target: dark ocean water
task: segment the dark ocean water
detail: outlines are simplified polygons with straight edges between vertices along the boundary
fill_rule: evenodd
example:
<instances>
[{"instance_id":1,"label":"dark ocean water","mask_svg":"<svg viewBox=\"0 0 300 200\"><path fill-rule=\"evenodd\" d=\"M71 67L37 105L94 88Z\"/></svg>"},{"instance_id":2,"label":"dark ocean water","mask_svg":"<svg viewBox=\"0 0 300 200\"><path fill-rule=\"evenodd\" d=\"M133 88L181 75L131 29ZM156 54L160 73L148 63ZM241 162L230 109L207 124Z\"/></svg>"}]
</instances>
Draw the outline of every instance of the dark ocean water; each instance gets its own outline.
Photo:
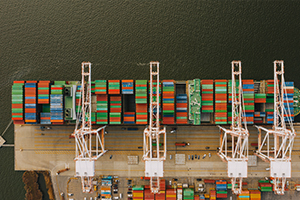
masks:
<instances>
[{"instance_id":1,"label":"dark ocean water","mask_svg":"<svg viewBox=\"0 0 300 200\"><path fill-rule=\"evenodd\" d=\"M85 0L80 1L42 0L1 0L0 5L0 64L1 68L0 91L1 96L0 107L0 133L4 130L11 117L11 85L13 80L80 80L81 76L80 66L82 61L92 61L92 79L149 79L149 73L148 62L155 60L160 61L160 79L186 80L196 78L206 79L231 78L230 61L235 60L242 60L243 78L252 78L257 80L273 78L273 60L282 58L285 62L285 79L294 81L296 86L300 87L300 49L300 2L294 1L211 1L137 0L110 1L98 0L93 1ZM21 179L22 172L14 172L14 155L13 148L0 148L0 200L23 199L25 194L24 186ZM9 143L13 143L13 126L3 136Z\"/></svg>"}]
</instances>

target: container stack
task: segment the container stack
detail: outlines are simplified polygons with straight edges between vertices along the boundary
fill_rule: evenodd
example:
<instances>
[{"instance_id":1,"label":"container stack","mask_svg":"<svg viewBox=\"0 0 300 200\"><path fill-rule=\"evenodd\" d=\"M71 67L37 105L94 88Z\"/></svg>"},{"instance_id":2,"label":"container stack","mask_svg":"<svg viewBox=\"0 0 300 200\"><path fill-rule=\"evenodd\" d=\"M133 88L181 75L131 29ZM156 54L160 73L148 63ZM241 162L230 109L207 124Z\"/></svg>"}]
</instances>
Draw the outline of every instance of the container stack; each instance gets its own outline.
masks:
<instances>
[{"instance_id":1,"label":"container stack","mask_svg":"<svg viewBox=\"0 0 300 200\"><path fill-rule=\"evenodd\" d=\"M123 118L124 116L123 120L124 124L135 124L135 113L133 112L124 112L124 114Z\"/></svg>"},{"instance_id":2,"label":"container stack","mask_svg":"<svg viewBox=\"0 0 300 200\"><path fill-rule=\"evenodd\" d=\"M161 121L161 111L162 113L161 104L161 83L159 83L159 100L158 98L159 104L159 121ZM153 101L156 101L157 99L157 84L156 80L154 81L153 82ZM149 83L149 104L151 99L150 98L150 80ZM155 110L154 108L154 114L158 113L157 112L156 108ZM150 111L150 105L149 107L149 113Z\"/></svg>"},{"instance_id":3,"label":"container stack","mask_svg":"<svg viewBox=\"0 0 300 200\"><path fill-rule=\"evenodd\" d=\"M26 81L25 86L25 123L30 124L36 124L37 122L37 104L36 93L37 89L36 87L37 81Z\"/></svg>"},{"instance_id":4,"label":"container stack","mask_svg":"<svg viewBox=\"0 0 300 200\"><path fill-rule=\"evenodd\" d=\"M266 116L265 112L255 112L254 115L254 123L263 123L263 120Z\"/></svg>"},{"instance_id":5,"label":"container stack","mask_svg":"<svg viewBox=\"0 0 300 200\"><path fill-rule=\"evenodd\" d=\"M152 200L156 199L154 198L154 194L152 193L151 193L150 189L145 189L144 192L144 200Z\"/></svg>"},{"instance_id":6,"label":"container stack","mask_svg":"<svg viewBox=\"0 0 300 200\"><path fill-rule=\"evenodd\" d=\"M242 190L240 194L238 196L238 200L250 200L250 194L248 190Z\"/></svg>"},{"instance_id":7,"label":"container stack","mask_svg":"<svg viewBox=\"0 0 300 200\"><path fill-rule=\"evenodd\" d=\"M24 95L23 93L24 81L16 81L12 82L14 83L12 87L12 119L14 122L14 124L24 124L24 119L23 115L24 111L23 104Z\"/></svg>"},{"instance_id":8,"label":"container stack","mask_svg":"<svg viewBox=\"0 0 300 200\"><path fill-rule=\"evenodd\" d=\"M39 81L38 86L38 104L48 104L50 103L49 98L49 87L50 81Z\"/></svg>"},{"instance_id":9,"label":"container stack","mask_svg":"<svg viewBox=\"0 0 300 200\"><path fill-rule=\"evenodd\" d=\"M96 120L96 124L108 124L108 95L106 94L97 94L97 109Z\"/></svg>"},{"instance_id":10,"label":"container stack","mask_svg":"<svg viewBox=\"0 0 300 200\"><path fill-rule=\"evenodd\" d=\"M227 124L227 80L215 80L215 124Z\"/></svg>"},{"instance_id":11,"label":"container stack","mask_svg":"<svg viewBox=\"0 0 300 200\"><path fill-rule=\"evenodd\" d=\"M185 94L177 94L176 97L176 123L179 124L187 124L187 95Z\"/></svg>"},{"instance_id":12,"label":"container stack","mask_svg":"<svg viewBox=\"0 0 300 200\"><path fill-rule=\"evenodd\" d=\"M64 120L63 122L63 85L51 85L50 105L51 121L51 123L56 124L63 124ZM59 82L55 82L55 84L62 84Z\"/></svg>"},{"instance_id":13,"label":"container stack","mask_svg":"<svg viewBox=\"0 0 300 200\"><path fill-rule=\"evenodd\" d=\"M174 80L163 80L163 103L162 101L163 107L163 124L174 124L175 113L174 112L174 90L175 92L174 85Z\"/></svg>"},{"instance_id":14,"label":"container stack","mask_svg":"<svg viewBox=\"0 0 300 200\"><path fill-rule=\"evenodd\" d=\"M107 177L103 177L101 181L101 192L100 190L101 195L101 199L104 200L112 199L112 177L110 176L105 176Z\"/></svg>"},{"instance_id":15,"label":"container stack","mask_svg":"<svg viewBox=\"0 0 300 200\"><path fill-rule=\"evenodd\" d=\"M285 121L288 121L290 117L293 122L294 120L294 109L293 105L294 87L294 82L285 82L285 86L283 88L285 94L283 98L284 103L284 107L286 111L286 113L284 113L284 117Z\"/></svg>"},{"instance_id":16,"label":"container stack","mask_svg":"<svg viewBox=\"0 0 300 200\"><path fill-rule=\"evenodd\" d=\"M242 80L243 86L243 91L244 107L245 115L247 124L253 124L254 122L254 81L252 80Z\"/></svg>"},{"instance_id":17,"label":"container stack","mask_svg":"<svg viewBox=\"0 0 300 200\"><path fill-rule=\"evenodd\" d=\"M120 80L108 80L108 94L120 94Z\"/></svg>"},{"instance_id":18,"label":"container stack","mask_svg":"<svg viewBox=\"0 0 300 200\"><path fill-rule=\"evenodd\" d=\"M133 200L143 200L144 198L144 187L142 186L133 186L132 188Z\"/></svg>"},{"instance_id":19,"label":"container stack","mask_svg":"<svg viewBox=\"0 0 300 200\"><path fill-rule=\"evenodd\" d=\"M95 80L95 94L107 94L107 84L106 80Z\"/></svg>"},{"instance_id":20,"label":"container stack","mask_svg":"<svg viewBox=\"0 0 300 200\"><path fill-rule=\"evenodd\" d=\"M258 190L250 190L250 200L261 200L261 192Z\"/></svg>"},{"instance_id":21,"label":"container stack","mask_svg":"<svg viewBox=\"0 0 300 200\"><path fill-rule=\"evenodd\" d=\"M269 124L273 124L274 118L274 80L267 80L266 83L267 81L266 88L267 86L266 90L267 92L266 97L265 112L266 110L267 123Z\"/></svg>"},{"instance_id":22,"label":"container stack","mask_svg":"<svg viewBox=\"0 0 300 200\"><path fill-rule=\"evenodd\" d=\"M255 93L255 103L266 103L266 94L261 94L257 93L256 95Z\"/></svg>"},{"instance_id":23,"label":"container stack","mask_svg":"<svg viewBox=\"0 0 300 200\"><path fill-rule=\"evenodd\" d=\"M91 81L91 94L94 95L95 94L95 90L96 86L95 81Z\"/></svg>"},{"instance_id":24,"label":"container stack","mask_svg":"<svg viewBox=\"0 0 300 200\"><path fill-rule=\"evenodd\" d=\"M147 80L136 80L135 87L136 94L135 92L136 111L136 124L147 124L148 115L147 104Z\"/></svg>"},{"instance_id":25,"label":"container stack","mask_svg":"<svg viewBox=\"0 0 300 200\"><path fill-rule=\"evenodd\" d=\"M178 188L177 191L177 200L182 200L183 195L182 188Z\"/></svg>"},{"instance_id":26,"label":"container stack","mask_svg":"<svg viewBox=\"0 0 300 200\"><path fill-rule=\"evenodd\" d=\"M261 192L272 192L272 184L267 180L259 180L259 182L258 187Z\"/></svg>"},{"instance_id":27,"label":"container stack","mask_svg":"<svg viewBox=\"0 0 300 200\"><path fill-rule=\"evenodd\" d=\"M104 199L112 199L111 188L111 186L103 185L101 187L101 192L100 192L101 194L101 198Z\"/></svg>"},{"instance_id":28,"label":"container stack","mask_svg":"<svg viewBox=\"0 0 300 200\"><path fill-rule=\"evenodd\" d=\"M166 198L166 192L165 194L166 186L164 178L163 180L162 178L159 182L160 188L160 192L157 194L155 194L155 199L158 200L165 200Z\"/></svg>"},{"instance_id":29,"label":"container stack","mask_svg":"<svg viewBox=\"0 0 300 200\"><path fill-rule=\"evenodd\" d=\"M51 113L49 112L41 112L40 115L40 124L51 124Z\"/></svg>"},{"instance_id":30,"label":"container stack","mask_svg":"<svg viewBox=\"0 0 300 200\"><path fill-rule=\"evenodd\" d=\"M213 80L201 80L202 86L202 112L205 113L212 113L214 111L213 104Z\"/></svg>"},{"instance_id":31,"label":"container stack","mask_svg":"<svg viewBox=\"0 0 300 200\"><path fill-rule=\"evenodd\" d=\"M167 189L166 192L166 200L176 200L176 189Z\"/></svg>"},{"instance_id":32,"label":"container stack","mask_svg":"<svg viewBox=\"0 0 300 200\"><path fill-rule=\"evenodd\" d=\"M183 200L194 200L194 190L190 188L184 188L183 191Z\"/></svg>"},{"instance_id":33,"label":"container stack","mask_svg":"<svg viewBox=\"0 0 300 200\"><path fill-rule=\"evenodd\" d=\"M227 198L227 185L226 181L221 180L217 180L216 183L216 197L219 198Z\"/></svg>"},{"instance_id":34,"label":"container stack","mask_svg":"<svg viewBox=\"0 0 300 200\"><path fill-rule=\"evenodd\" d=\"M210 190L210 200L216 200L216 190Z\"/></svg>"},{"instance_id":35,"label":"container stack","mask_svg":"<svg viewBox=\"0 0 300 200\"><path fill-rule=\"evenodd\" d=\"M117 96L110 96L110 114L109 112L110 120L110 124L121 124L121 96L119 95Z\"/></svg>"},{"instance_id":36,"label":"container stack","mask_svg":"<svg viewBox=\"0 0 300 200\"><path fill-rule=\"evenodd\" d=\"M134 93L133 88L133 80L122 80L122 94L132 94Z\"/></svg>"},{"instance_id":37,"label":"container stack","mask_svg":"<svg viewBox=\"0 0 300 200\"><path fill-rule=\"evenodd\" d=\"M76 114L76 116L78 112L81 112L81 85L77 85L75 96L76 96L75 100L75 104Z\"/></svg>"}]
</instances>

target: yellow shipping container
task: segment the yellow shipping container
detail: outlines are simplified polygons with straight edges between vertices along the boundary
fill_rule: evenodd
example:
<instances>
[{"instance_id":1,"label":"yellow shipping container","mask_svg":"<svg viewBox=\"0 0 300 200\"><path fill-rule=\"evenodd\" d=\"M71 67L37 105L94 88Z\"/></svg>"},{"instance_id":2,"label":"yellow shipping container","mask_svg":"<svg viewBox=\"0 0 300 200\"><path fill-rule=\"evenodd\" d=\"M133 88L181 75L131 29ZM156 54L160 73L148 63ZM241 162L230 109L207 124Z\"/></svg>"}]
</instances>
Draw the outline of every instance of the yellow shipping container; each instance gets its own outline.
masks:
<instances>
[{"instance_id":1,"label":"yellow shipping container","mask_svg":"<svg viewBox=\"0 0 300 200\"><path fill-rule=\"evenodd\" d=\"M172 195L166 195L167 199L169 197L176 197L176 194Z\"/></svg>"},{"instance_id":2,"label":"yellow shipping container","mask_svg":"<svg viewBox=\"0 0 300 200\"><path fill-rule=\"evenodd\" d=\"M143 197L143 193L133 193L133 197Z\"/></svg>"}]
</instances>

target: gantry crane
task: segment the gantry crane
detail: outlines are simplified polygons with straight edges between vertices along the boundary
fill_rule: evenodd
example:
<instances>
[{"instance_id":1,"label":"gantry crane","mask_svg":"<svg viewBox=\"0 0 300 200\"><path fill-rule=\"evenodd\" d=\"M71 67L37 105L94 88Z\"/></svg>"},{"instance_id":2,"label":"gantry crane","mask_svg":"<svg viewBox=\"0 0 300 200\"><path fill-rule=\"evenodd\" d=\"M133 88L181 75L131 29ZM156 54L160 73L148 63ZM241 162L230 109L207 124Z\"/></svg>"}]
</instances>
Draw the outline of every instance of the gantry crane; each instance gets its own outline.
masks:
<instances>
[{"instance_id":1,"label":"gantry crane","mask_svg":"<svg viewBox=\"0 0 300 200\"><path fill-rule=\"evenodd\" d=\"M160 111L159 102L160 98L159 87L159 62L150 62L150 99L149 126L144 129L143 138L143 159L145 162L145 177L150 177L150 188L152 193L159 193L160 189L160 177L163 177L163 163L166 158L167 147L166 132L166 128L160 127L159 116L159 109ZM156 81L156 95L153 91L153 82ZM161 139L163 140L163 144L160 148L160 144Z\"/></svg>"},{"instance_id":2,"label":"gantry crane","mask_svg":"<svg viewBox=\"0 0 300 200\"><path fill-rule=\"evenodd\" d=\"M257 126L259 132L258 135L258 150L256 151L256 155L265 161L270 163L270 177L272 177L274 182L274 193L282 195L284 194L286 178L291 178L291 156L294 140L296 133L293 127L289 105L287 102L287 95L285 87L284 70L284 65L283 61L279 61L275 60L274 63L274 120L272 129L267 129L263 127ZM287 121L289 125L289 130L286 125L285 121ZM262 142L262 130L264 134L264 138ZM287 110L284 106L285 102L287 106ZM271 135L271 141L269 140ZM273 140L273 146L272 143L272 138Z\"/></svg>"},{"instance_id":3,"label":"gantry crane","mask_svg":"<svg viewBox=\"0 0 300 200\"><path fill-rule=\"evenodd\" d=\"M81 93L81 101L79 107L81 103L81 112L78 112L75 129L72 135L75 139L76 145L76 152L75 165L76 177L81 177L82 184L82 188L83 192L87 193L92 191L93 186L92 181L95 174L95 161L105 153L106 151L104 147L104 134L105 126L97 129L92 129L91 118L91 62L82 62L82 70Z\"/></svg>"},{"instance_id":4,"label":"gantry crane","mask_svg":"<svg viewBox=\"0 0 300 200\"><path fill-rule=\"evenodd\" d=\"M233 193L240 194L242 189L242 180L247 177L248 165L247 166L248 158L248 140L249 134L245 118L245 114L243 109L244 105L242 86L241 69L241 61L232 61L232 117L232 121L230 129L226 129L220 126L219 126L221 134L220 135L220 146L218 154L222 160L228 163L228 175L231 179L232 189ZM230 151L228 143L226 142L231 143L231 149ZM239 182L237 187L234 185ZM236 85L238 82L238 88ZM229 140L231 135L231 141Z\"/></svg>"}]
</instances>

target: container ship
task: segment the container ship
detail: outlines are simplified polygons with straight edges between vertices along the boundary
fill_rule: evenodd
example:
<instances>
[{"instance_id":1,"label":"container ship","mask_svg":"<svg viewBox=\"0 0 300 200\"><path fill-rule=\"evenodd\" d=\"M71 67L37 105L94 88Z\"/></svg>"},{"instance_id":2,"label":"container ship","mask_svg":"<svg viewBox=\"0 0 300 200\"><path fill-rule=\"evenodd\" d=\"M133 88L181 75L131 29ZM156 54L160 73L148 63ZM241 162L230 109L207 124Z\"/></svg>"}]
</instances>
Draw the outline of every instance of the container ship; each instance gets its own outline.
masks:
<instances>
[{"instance_id":1,"label":"container ship","mask_svg":"<svg viewBox=\"0 0 300 200\"><path fill-rule=\"evenodd\" d=\"M160 123L164 125L197 125L230 124L232 115L231 102L232 95L231 93L232 81L224 79L212 80L206 80L194 79L185 81L165 80L160 81L159 83L155 82L154 85L159 84L159 91L154 87L154 94L159 93L159 98L160 106L159 110L160 116ZM49 125L76 124L77 114L81 109L81 82L77 81L14 81L12 87L12 119L15 124L38 124ZM148 116L150 98L149 93L150 93L149 80L96 80L91 82L92 106L92 111L91 116L92 124L101 125L137 125L148 124L149 117ZM273 124L274 98L274 80L266 80L256 81L252 79L242 80L245 116L246 124ZM300 102L299 104L300 93L298 88L294 87L294 82L285 82L285 89L288 93L284 98L284 106L290 109L290 113L286 117L290 116L292 120L300 113Z\"/></svg>"}]
</instances>

